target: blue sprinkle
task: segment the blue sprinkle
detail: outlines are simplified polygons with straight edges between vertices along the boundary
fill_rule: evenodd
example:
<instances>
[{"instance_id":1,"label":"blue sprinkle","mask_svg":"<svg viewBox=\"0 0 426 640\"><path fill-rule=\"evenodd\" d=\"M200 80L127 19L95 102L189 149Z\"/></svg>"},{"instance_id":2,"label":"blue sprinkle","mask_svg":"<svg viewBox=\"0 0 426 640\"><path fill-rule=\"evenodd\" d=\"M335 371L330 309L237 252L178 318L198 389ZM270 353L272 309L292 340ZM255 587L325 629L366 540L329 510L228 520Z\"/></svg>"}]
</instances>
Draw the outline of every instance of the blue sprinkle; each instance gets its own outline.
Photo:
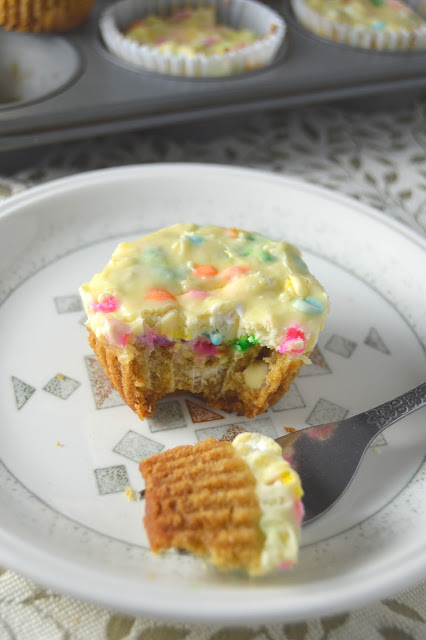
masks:
<instances>
[{"instance_id":1,"label":"blue sprinkle","mask_svg":"<svg viewBox=\"0 0 426 640\"><path fill-rule=\"evenodd\" d=\"M203 242L203 238L198 236L193 235L189 235L188 237L191 242L197 244Z\"/></svg>"},{"instance_id":2,"label":"blue sprinkle","mask_svg":"<svg viewBox=\"0 0 426 640\"><path fill-rule=\"evenodd\" d=\"M297 298L292 301L292 306L298 310L309 315L318 315L323 312L323 307L322 303L314 298L310 297L304 298Z\"/></svg>"},{"instance_id":3,"label":"blue sprinkle","mask_svg":"<svg viewBox=\"0 0 426 640\"><path fill-rule=\"evenodd\" d=\"M376 21L371 25L373 29L379 30L383 30L384 29L386 25L385 22L381 21Z\"/></svg>"},{"instance_id":4,"label":"blue sprinkle","mask_svg":"<svg viewBox=\"0 0 426 640\"><path fill-rule=\"evenodd\" d=\"M219 345L222 341L222 336L219 330L214 330L209 336L209 337L211 341L214 345Z\"/></svg>"}]
</instances>

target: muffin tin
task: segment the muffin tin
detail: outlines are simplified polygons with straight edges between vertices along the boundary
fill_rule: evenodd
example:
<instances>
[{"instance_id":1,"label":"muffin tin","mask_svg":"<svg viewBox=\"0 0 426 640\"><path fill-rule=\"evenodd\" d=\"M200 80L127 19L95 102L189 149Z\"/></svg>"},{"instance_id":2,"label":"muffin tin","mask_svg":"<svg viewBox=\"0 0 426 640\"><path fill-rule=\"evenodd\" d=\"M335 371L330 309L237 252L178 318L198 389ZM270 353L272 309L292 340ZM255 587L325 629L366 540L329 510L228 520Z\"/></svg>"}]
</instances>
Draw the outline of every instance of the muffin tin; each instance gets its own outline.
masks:
<instances>
[{"instance_id":1,"label":"muffin tin","mask_svg":"<svg viewBox=\"0 0 426 640\"><path fill-rule=\"evenodd\" d=\"M263 69L220 78L187 78L164 75L138 69L119 60L107 51L99 36L98 23L101 12L111 3L107 0L97 0L87 23L69 33L59 36L34 35L0 31L0 151L26 148L107 133L145 128L272 108L287 107L337 99L361 97L375 94L426 91L426 51L395 53L382 53L357 49L327 41L310 33L297 23L292 14L289 2L273 0L267 3L285 18L288 27L285 41L274 62Z\"/></svg>"}]
</instances>

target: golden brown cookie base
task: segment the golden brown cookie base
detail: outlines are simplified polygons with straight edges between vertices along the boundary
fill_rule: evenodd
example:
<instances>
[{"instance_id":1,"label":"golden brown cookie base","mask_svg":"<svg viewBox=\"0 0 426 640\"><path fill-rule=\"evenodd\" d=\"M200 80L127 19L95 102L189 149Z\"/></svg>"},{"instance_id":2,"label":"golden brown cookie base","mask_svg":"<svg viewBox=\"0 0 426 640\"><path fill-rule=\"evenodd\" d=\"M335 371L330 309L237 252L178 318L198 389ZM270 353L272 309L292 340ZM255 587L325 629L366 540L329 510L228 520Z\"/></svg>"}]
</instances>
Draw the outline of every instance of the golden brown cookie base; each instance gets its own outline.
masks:
<instances>
[{"instance_id":1,"label":"golden brown cookie base","mask_svg":"<svg viewBox=\"0 0 426 640\"><path fill-rule=\"evenodd\" d=\"M243 568L252 573L257 572L264 539L259 527L261 513L255 489L255 478L244 460L236 454L231 443L208 439L193 446L180 446L143 460L140 464L140 470L145 480L145 512L144 523L152 550L158 552L172 548L185 550L208 559L221 569Z\"/></svg>"},{"instance_id":2,"label":"golden brown cookie base","mask_svg":"<svg viewBox=\"0 0 426 640\"><path fill-rule=\"evenodd\" d=\"M288 389L303 363L300 359L296 359L258 345L252 347L243 353L237 353L230 346L227 352L227 360L223 363L223 356L199 357L188 343L180 345L177 349L172 346L150 347L129 345L124 349L101 342L89 328L89 343L110 380L123 399L138 415L142 420L153 414L157 402L166 395L179 391L190 392L200 397L212 407L230 412L236 411L251 418L265 411L268 407L277 402ZM262 360L268 364L268 372L262 385L255 389L249 388L244 382L243 371L256 360Z\"/></svg>"},{"instance_id":3,"label":"golden brown cookie base","mask_svg":"<svg viewBox=\"0 0 426 640\"><path fill-rule=\"evenodd\" d=\"M0 0L0 26L8 30L37 33L64 32L76 27L86 19L93 5L93 0Z\"/></svg>"}]
</instances>

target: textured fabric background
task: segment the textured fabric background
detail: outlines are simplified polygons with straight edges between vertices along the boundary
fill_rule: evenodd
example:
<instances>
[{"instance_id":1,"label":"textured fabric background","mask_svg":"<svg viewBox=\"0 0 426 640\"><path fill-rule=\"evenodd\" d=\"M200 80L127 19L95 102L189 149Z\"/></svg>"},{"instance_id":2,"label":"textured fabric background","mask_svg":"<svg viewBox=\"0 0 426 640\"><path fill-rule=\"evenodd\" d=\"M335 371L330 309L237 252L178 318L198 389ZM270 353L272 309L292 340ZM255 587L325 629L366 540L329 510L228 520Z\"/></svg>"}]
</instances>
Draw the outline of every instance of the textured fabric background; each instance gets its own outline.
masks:
<instances>
[{"instance_id":1,"label":"textured fabric background","mask_svg":"<svg viewBox=\"0 0 426 640\"><path fill-rule=\"evenodd\" d=\"M373 206L421 232L426 230L426 100L409 106L387 111L362 111L347 107L319 107L257 116L237 125L237 121L203 124L148 133L141 132L63 145L33 154L22 153L22 166L11 174L0 176L0 202L20 191L49 180L82 171L129 164L153 162L206 162L247 166L300 177L306 180L346 194ZM360 610L294 624L264 624L251 627L225 628L219 624L206 626L158 622L144 618L131 618L45 590L13 572L0 568L0 640L316 640L426 640L426 582Z\"/></svg>"}]
</instances>

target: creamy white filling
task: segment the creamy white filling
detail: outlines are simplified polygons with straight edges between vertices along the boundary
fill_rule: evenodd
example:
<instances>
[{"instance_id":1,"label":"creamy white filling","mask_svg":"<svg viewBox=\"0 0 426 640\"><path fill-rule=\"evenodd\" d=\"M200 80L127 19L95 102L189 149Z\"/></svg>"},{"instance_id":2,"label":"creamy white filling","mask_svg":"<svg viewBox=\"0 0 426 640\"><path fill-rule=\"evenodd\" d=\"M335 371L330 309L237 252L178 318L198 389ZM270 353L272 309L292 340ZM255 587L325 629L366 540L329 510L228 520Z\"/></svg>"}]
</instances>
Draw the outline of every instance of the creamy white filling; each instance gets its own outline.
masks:
<instances>
[{"instance_id":1,"label":"creamy white filling","mask_svg":"<svg viewBox=\"0 0 426 640\"><path fill-rule=\"evenodd\" d=\"M256 480L256 490L261 511L261 516L259 524L265 538L264 544L260 559L260 565L258 573L265 573L277 568L287 568L297 562L301 529L301 521L303 517L303 507L301 501L303 493L299 476L282 456L282 449L274 440L261 434L245 432L237 436L232 443L238 455L246 461Z\"/></svg>"}]
</instances>

